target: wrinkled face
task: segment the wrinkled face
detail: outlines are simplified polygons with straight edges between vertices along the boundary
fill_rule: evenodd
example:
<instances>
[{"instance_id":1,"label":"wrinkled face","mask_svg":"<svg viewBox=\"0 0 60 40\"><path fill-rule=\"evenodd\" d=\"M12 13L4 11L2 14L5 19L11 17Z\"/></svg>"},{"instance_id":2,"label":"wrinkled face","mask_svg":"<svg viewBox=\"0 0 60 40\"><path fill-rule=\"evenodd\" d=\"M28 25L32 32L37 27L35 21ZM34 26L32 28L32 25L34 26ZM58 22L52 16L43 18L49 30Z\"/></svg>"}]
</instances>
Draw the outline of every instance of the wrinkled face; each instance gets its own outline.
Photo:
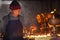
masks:
<instances>
[{"instance_id":1,"label":"wrinkled face","mask_svg":"<svg viewBox=\"0 0 60 40\"><path fill-rule=\"evenodd\" d=\"M15 9L17 10L11 10L11 14L14 16L18 16L20 12L20 9Z\"/></svg>"}]
</instances>

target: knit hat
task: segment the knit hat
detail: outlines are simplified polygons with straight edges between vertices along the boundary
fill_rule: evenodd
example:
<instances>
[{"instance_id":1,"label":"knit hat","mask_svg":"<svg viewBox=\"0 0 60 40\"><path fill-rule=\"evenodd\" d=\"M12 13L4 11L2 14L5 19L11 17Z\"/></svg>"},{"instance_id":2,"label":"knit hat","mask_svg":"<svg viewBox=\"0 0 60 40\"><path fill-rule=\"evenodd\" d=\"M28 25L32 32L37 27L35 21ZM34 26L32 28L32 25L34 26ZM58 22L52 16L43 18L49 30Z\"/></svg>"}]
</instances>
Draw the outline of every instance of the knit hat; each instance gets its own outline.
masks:
<instances>
[{"instance_id":1,"label":"knit hat","mask_svg":"<svg viewBox=\"0 0 60 40\"><path fill-rule=\"evenodd\" d=\"M20 9L21 9L21 7L17 1L15 0L13 0L9 7L11 10Z\"/></svg>"}]
</instances>

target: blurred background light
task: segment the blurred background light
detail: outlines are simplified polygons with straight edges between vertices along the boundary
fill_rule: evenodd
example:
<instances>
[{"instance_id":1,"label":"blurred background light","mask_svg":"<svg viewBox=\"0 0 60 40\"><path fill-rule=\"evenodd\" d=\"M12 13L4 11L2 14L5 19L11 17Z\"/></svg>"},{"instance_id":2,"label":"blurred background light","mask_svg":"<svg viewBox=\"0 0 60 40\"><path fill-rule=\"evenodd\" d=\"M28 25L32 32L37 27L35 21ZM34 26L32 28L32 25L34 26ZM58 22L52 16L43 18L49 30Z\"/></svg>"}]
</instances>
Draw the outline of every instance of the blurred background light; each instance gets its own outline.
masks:
<instances>
[{"instance_id":1,"label":"blurred background light","mask_svg":"<svg viewBox=\"0 0 60 40\"><path fill-rule=\"evenodd\" d=\"M2 1L2 4L9 4L13 1Z\"/></svg>"}]
</instances>

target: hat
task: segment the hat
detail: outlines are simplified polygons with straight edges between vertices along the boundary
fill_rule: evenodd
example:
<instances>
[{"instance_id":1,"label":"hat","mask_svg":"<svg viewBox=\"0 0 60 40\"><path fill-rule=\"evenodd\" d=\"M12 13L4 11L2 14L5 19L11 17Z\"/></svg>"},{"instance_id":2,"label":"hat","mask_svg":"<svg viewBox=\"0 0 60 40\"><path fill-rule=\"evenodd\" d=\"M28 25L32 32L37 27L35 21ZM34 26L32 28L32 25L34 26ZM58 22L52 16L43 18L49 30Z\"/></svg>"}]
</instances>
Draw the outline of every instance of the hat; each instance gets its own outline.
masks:
<instances>
[{"instance_id":1,"label":"hat","mask_svg":"<svg viewBox=\"0 0 60 40\"><path fill-rule=\"evenodd\" d=\"M13 0L9 7L11 10L20 9L21 9L21 7L17 1L15 0Z\"/></svg>"}]
</instances>

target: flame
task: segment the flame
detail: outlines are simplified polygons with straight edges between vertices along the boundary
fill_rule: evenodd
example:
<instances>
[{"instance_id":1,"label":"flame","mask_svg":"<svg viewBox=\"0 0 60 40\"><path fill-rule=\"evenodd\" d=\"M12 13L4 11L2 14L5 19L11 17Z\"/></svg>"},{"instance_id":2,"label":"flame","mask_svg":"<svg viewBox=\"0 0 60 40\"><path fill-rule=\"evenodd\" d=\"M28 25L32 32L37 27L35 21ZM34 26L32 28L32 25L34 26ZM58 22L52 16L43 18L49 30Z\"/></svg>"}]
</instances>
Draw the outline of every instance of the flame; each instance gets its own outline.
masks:
<instances>
[{"instance_id":1,"label":"flame","mask_svg":"<svg viewBox=\"0 0 60 40\"><path fill-rule=\"evenodd\" d=\"M32 31L36 30L36 26L35 25L31 25L30 28L30 30L34 30Z\"/></svg>"},{"instance_id":2,"label":"flame","mask_svg":"<svg viewBox=\"0 0 60 40\"><path fill-rule=\"evenodd\" d=\"M60 36L60 34L56 34L59 36Z\"/></svg>"},{"instance_id":3,"label":"flame","mask_svg":"<svg viewBox=\"0 0 60 40\"><path fill-rule=\"evenodd\" d=\"M38 23L42 22L41 21L41 15L39 14L37 14L36 17Z\"/></svg>"},{"instance_id":4,"label":"flame","mask_svg":"<svg viewBox=\"0 0 60 40\"><path fill-rule=\"evenodd\" d=\"M37 37L49 37L47 36L51 37L51 33L49 33L45 35L44 34L42 35L43 34L39 35L40 34L36 35L37 34L33 35L35 34L31 35L27 35L28 38ZM44 17L46 16L43 14L40 15L40 14L37 14L36 18L39 24L42 20L43 21L42 19L41 21L41 15ZM37 28L36 25L31 25L29 30L32 31L36 31ZM52 17L52 14L47 14L47 18L50 18ZM52 28L54 26L52 25L51 25L48 23L49 28ZM42 30L44 28L39 28ZM60 36L60 34L56 34L59 36ZM56 26L60 26L60 25L56 25ZM50 31L52 31L51 29ZM47 19L47 20L48 20L49 19ZM27 33L28 33L28 32L27 31Z\"/></svg>"},{"instance_id":5,"label":"flame","mask_svg":"<svg viewBox=\"0 0 60 40\"><path fill-rule=\"evenodd\" d=\"M29 35L26 37L30 38L41 37L51 37L50 33L46 34L48 35ZM60 34L57 34L57 36L60 36Z\"/></svg>"},{"instance_id":6,"label":"flame","mask_svg":"<svg viewBox=\"0 0 60 40\"><path fill-rule=\"evenodd\" d=\"M34 35L28 35L27 37L31 38L36 37L44 37L51 36L50 33L46 35L36 35L38 36Z\"/></svg>"},{"instance_id":7,"label":"flame","mask_svg":"<svg viewBox=\"0 0 60 40\"><path fill-rule=\"evenodd\" d=\"M40 35L36 36L35 34L35 36L31 35L32 36L26 36L30 38L37 37L48 37L45 35Z\"/></svg>"}]
</instances>

